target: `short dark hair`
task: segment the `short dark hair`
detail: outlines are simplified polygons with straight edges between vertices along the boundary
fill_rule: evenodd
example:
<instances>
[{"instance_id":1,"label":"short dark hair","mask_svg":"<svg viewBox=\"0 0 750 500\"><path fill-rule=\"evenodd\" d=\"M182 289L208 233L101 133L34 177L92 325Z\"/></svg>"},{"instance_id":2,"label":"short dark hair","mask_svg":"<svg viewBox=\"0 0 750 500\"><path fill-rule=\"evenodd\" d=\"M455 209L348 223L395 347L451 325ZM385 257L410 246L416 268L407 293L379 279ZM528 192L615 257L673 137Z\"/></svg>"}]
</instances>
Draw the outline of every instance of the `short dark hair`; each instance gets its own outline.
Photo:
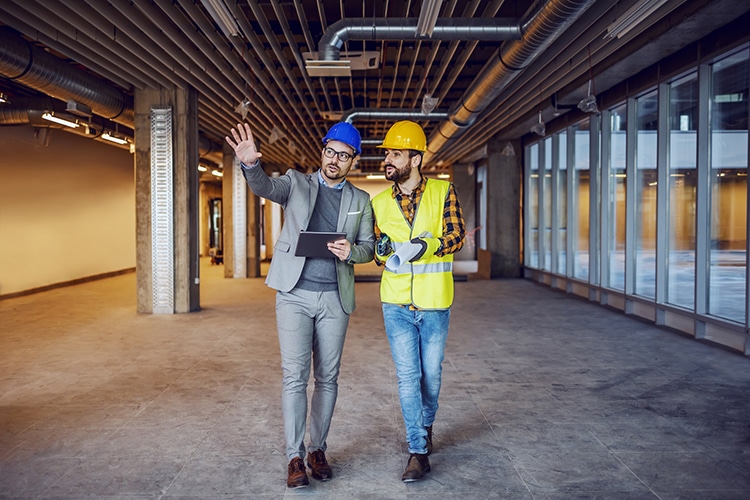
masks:
<instances>
[{"instance_id":1,"label":"short dark hair","mask_svg":"<svg viewBox=\"0 0 750 500\"><path fill-rule=\"evenodd\" d=\"M420 151L416 150L408 150L409 157L410 159L416 156L420 156L420 163L418 167L418 171L421 172L421 170L423 159L424 153Z\"/></svg>"}]
</instances>

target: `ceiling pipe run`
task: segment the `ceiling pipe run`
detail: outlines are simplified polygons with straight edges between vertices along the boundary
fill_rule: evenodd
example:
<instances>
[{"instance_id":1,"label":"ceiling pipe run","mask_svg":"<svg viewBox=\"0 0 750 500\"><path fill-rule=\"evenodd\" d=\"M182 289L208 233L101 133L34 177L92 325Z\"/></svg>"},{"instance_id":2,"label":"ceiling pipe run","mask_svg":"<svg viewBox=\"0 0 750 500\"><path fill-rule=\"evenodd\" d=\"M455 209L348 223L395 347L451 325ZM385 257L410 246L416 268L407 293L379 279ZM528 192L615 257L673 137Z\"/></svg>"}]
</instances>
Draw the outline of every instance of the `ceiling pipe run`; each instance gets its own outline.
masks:
<instances>
[{"instance_id":1,"label":"ceiling pipe run","mask_svg":"<svg viewBox=\"0 0 750 500\"><path fill-rule=\"evenodd\" d=\"M593 4L596 0L538 0L529 10L521 23L523 35L521 39L503 44L495 56L482 70L461 99L451 110L449 119L443 122L429 139L425 159L425 163L450 141L460 136L507 86L589 7Z\"/></svg>"},{"instance_id":2,"label":"ceiling pipe run","mask_svg":"<svg viewBox=\"0 0 750 500\"><path fill-rule=\"evenodd\" d=\"M329 61L338 60L342 44L349 40L373 40L377 41L392 40L469 40L496 41L517 39L521 38L521 28L517 20L500 18L439 18L430 36L420 37L417 33L418 18L361 18L357 19L342 19L330 25L320 40L318 46L318 55L320 59Z\"/></svg>"},{"instance_id":3,"label":"ceiling pipe run","mask_svg":"<svg viewBox=\"0 0 750 500\"><path fill-rule=\"evenodd\" d=\"M368 109L353 109L344 113L340 121L351 123L356 120L367 120L371 121L378 120L411 120L415 121L436 120L443 120L449 118L449 113L446 111L442 112L438 111L434 111L428 114L424 114L420 111L415 110L389 109L372 110Z\"/></svg>"},{"instance_id":4,"label":"ceiling pipe run","mask_svg":"<svg viewBox=\"0 0 750 500\"><path fill-rule=\"evenodd\" d=\"M79 70L28 42L14 31L0 28L0 75L57 99L64 100L73 100L90 107L94 114L130 128L134 125L134 112L132 99L97 78ZM48 123L40 118L44 110L53 109L64 112L65 107L60 108L59 102L41 107L12 108L4 107L0 109L0 125L28 125L50 127ZM220 157L220 148L204 135L199 135L199 153L201 157ZM132 133L121 127L117 129L132 139ZM99 125L94 119L100 129L104 128L104 124Z\"/></svg>"},{"instance_id":5,"label":"ceiling pipe run","mask_svg":"<svg viewBox=\"0 0 750 500\"><path fill-rule=\"evenodd\" d=\"M10 29L0 29L0 76L4 77L61 100L74 100L91 108L94 113L108 119L132 124L134 120L132 103L125 95L93 76L81 71L28 42Z\"/></svg>"},{"instance_id":6,"label":"ceiling pipe run","mask_svg":"<svg viewBox=\"0 0 750 500\"><path fill-rule=\"evenodd\" d=\"M306 68L310 76L326 76L324 71L330 71L329 76L341 76L350 70L346 62L340 60L340 50L344 43L350 40L394 41L411 40L464 40L497 41L519 39L523 33L517 20L501 18L438 18L430 35L420 36L418 32L418 18L359 18L357 19L342 19L330 25L318 43L318 60L307 61Z\"/></svg>"}]
</instances>

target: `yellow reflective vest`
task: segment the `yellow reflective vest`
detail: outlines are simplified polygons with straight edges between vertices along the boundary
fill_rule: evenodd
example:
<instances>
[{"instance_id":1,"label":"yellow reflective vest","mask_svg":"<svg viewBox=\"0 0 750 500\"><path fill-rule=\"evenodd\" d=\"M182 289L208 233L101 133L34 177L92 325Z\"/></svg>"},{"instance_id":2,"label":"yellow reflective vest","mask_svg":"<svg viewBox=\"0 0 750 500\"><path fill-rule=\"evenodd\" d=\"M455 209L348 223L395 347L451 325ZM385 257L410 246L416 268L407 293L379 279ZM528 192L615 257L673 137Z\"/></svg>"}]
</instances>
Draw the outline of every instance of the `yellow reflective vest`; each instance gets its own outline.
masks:
<instances>
[{"instance_id":1,"label":"yellow reflective vest","mask_svg":"<svg viewBox=\"0 0 750 500\"><path fill-rule=\"evenodd\" d=\"M412 305L420 309L447 309L452 305L454 294L454 285L452 272L453 254L440 257L433 255L425 255L413 263L406 262L393 271L384 268L382 276L380 290L381 301L385 303ZM395 252L400 246L426 231L437 238L443 235L443 211L450 184L443 180L428 179L420 201L415 211L414 219L410 227L397 201L389 188L375 196L372 201L375 218L380 231L390 237Z\"/></svg>"}]
</instances>

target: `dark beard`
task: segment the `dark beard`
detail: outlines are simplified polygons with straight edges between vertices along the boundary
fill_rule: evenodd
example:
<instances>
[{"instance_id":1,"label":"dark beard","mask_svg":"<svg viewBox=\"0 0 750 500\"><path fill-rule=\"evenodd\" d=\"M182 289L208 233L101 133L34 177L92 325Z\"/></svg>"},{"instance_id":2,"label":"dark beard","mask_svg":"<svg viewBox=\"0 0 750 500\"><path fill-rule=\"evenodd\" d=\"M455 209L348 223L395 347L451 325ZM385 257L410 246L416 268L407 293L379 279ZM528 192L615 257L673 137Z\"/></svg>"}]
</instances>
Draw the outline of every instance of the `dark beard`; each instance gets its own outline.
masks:
<instances>
[{"instance_id":1,"label":"dark beard","mask_svg":"<svg viewBox=\"0 0 750 500\"><path fill-rule=\"evenodd\" d=\"M410 174L410 168L406 168L405 170L400 170L396 167L394 167L394 171L391 173L386 173L386 179L396 183L400 183L405 180L409 178Z\"/></svg>"}]
</instances>

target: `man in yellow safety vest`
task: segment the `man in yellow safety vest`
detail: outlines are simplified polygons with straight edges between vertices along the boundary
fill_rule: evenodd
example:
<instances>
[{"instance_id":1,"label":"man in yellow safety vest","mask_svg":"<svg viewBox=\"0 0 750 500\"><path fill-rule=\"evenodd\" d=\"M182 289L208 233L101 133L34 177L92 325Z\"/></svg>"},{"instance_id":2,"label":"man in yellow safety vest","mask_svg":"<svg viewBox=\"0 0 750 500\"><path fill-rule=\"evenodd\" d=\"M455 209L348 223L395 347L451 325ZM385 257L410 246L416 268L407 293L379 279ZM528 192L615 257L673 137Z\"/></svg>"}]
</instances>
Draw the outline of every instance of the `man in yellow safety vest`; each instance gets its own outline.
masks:
<instances>
[{"instance_id":1,"label":"man in yellow safety vest","mask_svg":"<svg viewBox=\"0 0 750 500\"><path fill-rule=\"evenodd\" d=\"M428 456L432 451L432 428L438 406L438 399L441 383L442 364L449 326L450 308L453 302L454 288L452 270L453 256L464 244L465 226L456 190L451 182L425 178L421 173L423 155L426 150L426 136L420 125L411 121L398 121L389 130L379 148L385 149L385 174L394 185L372 198L377 240L375 260L386 266L382 275L380 291L385 328L397 374L400 401L410 456L402 478L404 482L416 481L430 471Z\"/></svg>"}]
</instances>

